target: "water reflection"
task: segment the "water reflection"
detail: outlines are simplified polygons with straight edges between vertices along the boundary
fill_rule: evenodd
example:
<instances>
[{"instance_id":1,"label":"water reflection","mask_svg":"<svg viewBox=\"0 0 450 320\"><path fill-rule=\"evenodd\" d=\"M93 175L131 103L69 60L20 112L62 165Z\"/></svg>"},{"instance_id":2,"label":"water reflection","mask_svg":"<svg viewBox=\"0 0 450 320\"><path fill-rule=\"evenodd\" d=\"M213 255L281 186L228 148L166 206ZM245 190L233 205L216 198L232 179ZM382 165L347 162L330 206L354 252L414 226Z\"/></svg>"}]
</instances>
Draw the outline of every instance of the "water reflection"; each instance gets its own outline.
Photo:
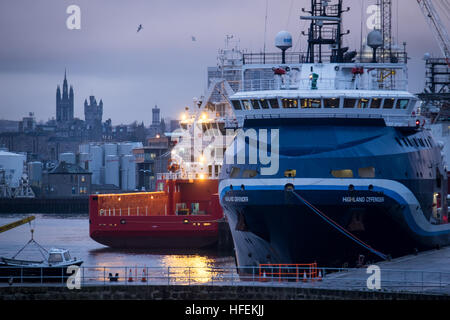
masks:
<instances>
[{"instance_id":1,"label":"water reflection","mask_svg":"<svg viewBox=\"0 0 450 320\"><path fill-rule=\"evenodd\" d=\"M219 252L215 249L201 250L178 249L174 250L115 249L104 246L92 240L89 236L89 220L87 215L48 215L36 214L31 226L23 225L0 234L0 256L11 257L30 240L30 228L34 228L34 239L46 249L53 247L68 249L73 257L84 259L83 267L89 267L84 270L86 278L91 278L97 281L109 281L109 272L113 275L119 273L119 280L124 281L129 279L131 272L134 283L141 282L145 270L145 278L165 280L174 277L179 277L188 281L210 281L212 277L211 272L207 270L212 267L221 268L235 268L234 258L228 253ZM0 216L0 226L23 218L29 215L13 214ZM24 252L20 258L28 259L32 252Z\"/></svg>"}]
</instances>

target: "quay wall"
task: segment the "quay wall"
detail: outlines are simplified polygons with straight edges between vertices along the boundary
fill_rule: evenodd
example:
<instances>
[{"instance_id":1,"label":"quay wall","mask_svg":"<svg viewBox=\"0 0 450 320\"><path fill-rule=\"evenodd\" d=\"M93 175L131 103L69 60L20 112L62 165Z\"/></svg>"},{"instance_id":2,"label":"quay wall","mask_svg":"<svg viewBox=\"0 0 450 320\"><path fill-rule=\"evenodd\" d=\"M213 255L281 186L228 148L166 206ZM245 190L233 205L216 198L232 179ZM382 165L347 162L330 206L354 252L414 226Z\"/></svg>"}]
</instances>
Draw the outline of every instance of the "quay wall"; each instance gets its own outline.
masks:
<instances>
[{"instance_id":1,"label":"quay wall","mask_svg":"<svg viewBox=\"0 0 450 320\"><path fill-rule=\"evenodd\" d=\"M450 300L450 296L446 295L367 291L323 289L292 287L260 286L219 286L197 285L190 286L182 285L169 286L159 285L151 285L147 286L86 286L79 290L75 289L70 290L65 287L19 286L6 287L0 288L0 300L268 300Z\"/></svg>"}]
</instances>

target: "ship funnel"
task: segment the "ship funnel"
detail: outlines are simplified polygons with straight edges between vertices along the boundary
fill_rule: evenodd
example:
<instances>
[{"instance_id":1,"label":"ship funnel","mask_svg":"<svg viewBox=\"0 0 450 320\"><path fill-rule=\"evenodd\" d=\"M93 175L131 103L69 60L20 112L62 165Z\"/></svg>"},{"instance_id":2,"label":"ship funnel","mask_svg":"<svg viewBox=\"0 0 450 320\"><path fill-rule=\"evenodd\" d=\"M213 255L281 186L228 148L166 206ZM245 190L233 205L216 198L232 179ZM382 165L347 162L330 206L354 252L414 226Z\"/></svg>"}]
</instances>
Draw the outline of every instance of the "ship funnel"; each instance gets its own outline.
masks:
<instances>
[{"instance_id":1,"label":"ship funnel","mask_svg":"<svg viewBox=\"0 0 450 320\"><path fill-rule=\"evenodd\" d=\"M375 29L368 34L367 39L367 45L373 49L373 57L372 62L375 63L377 62L376 57L376 52L377 48L383 45L383 36L380 30L377 30Z\"/></svg>"},{"instance_id":2,"label":"ship funnel","mask_svg":"<svg viewBox=\"0 0 450 320\"><path fill-rule=\"evenodd\" d=\"M276 35L275 40L275 46L280 49L282 50L282 64L285 64L285 51L290 48L292 47L292 37L290 33L286 31L281 31Z\"/></svg>"}]
</instances>

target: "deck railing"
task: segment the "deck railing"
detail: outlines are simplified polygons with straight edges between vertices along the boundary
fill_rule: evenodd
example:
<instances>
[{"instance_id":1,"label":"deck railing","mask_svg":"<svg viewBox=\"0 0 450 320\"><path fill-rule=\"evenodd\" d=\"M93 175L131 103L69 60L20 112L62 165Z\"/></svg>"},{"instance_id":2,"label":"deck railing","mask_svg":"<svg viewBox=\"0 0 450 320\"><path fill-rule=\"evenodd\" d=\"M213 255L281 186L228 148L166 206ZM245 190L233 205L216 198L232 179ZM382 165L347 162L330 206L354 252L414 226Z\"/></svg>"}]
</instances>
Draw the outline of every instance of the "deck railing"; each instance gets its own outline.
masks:
<instances>
[{"instance_id":1,"label":"deck railing","mask_svg":"<svg viewBox=\"0 0 450 320\"><path fill-rule=\"evenodd\" d=\"M87 286L110 285L227 285L254 286L296 286L316 288L350 290L369 290L368 283L370 275L367 268L327 268L314 265L263 265L248 267L158 267L136 266L83 266L78 269L77 273L65 274L62 267L52 275L46 275L46 268L36 268L34 274L30 275L30 268L18 268L14 275L9 275L5 270L10 267L0 267L0 286L28 285L32 284L39 285L68 286L68 282L78 281L80 287ZM380 269L380 291L427 293L450 295L450 272L418 270Z\"/></svg>"}]
</instances>

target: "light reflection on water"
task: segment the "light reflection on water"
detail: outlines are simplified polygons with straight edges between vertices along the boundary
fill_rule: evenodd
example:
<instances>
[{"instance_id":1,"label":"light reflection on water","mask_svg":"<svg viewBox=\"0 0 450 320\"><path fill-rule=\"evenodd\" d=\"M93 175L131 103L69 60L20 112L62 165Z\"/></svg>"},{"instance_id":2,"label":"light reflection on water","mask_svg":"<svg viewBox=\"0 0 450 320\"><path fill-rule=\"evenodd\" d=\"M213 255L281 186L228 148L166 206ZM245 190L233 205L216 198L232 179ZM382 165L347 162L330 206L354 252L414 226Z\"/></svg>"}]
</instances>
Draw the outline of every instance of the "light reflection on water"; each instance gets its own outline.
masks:
<instances>
[{"instance_id":1,"label":"light reflection on water","mask_svg":"<svg viewBox=\"0 0 450 320\"><path fill-rule=\"evenodd\" d=\"M118 273L123 278L126 270L128 278L130 269L124 269L125 266L131 267L132 275L140 278L143 273L143 268L147 268L148 276L152 276L164 278L169 271L171 276L196 278L200 282L209 281L211 274L208 269L212 267L220 267L231 268L235 267L234 258L229 253L221 254L214 249L204 250L171 250L115 249L107 247L96 242L89 237L89 224L88 215L79 215L33 214L37 218L29 224L20 226L0 234L0 256L11 257L17 253L30 239L30 228L34 229L34 239L47 250L53 247L68 249L72 257L82 258L84 267L94 267L87 273L97 280L103 281L103 274ZM36 247L27 248L16 257L22 259L43 259ZM1 214L0 219L0 225L4 225L18 220L30 215L20 214Z\"/></svg>"}]
</instances>

